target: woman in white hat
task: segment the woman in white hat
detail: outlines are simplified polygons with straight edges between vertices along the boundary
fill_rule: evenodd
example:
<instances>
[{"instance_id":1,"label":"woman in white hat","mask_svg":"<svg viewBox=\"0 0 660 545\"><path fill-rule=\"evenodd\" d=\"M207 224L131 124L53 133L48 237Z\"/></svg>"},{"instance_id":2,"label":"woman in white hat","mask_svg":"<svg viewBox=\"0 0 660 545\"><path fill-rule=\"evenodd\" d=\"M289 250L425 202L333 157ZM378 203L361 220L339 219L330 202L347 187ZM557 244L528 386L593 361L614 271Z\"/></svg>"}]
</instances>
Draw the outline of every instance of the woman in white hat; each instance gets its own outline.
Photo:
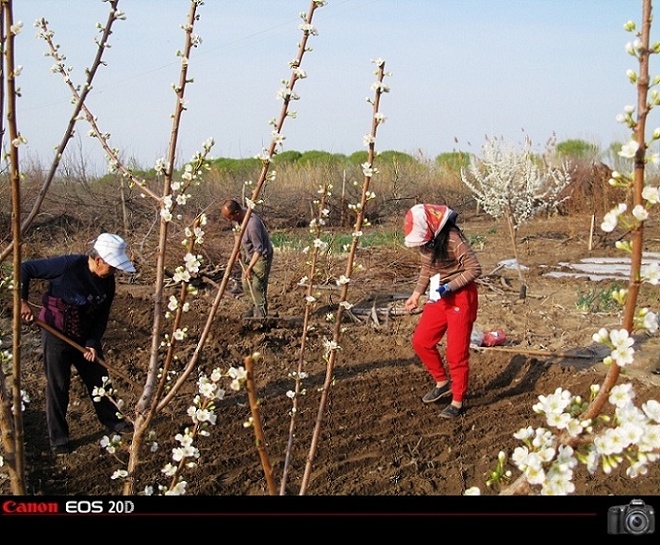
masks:
<instances>
[{"instance_id":1,"label":"woman in white hat","mask_svg":"<svg viewBox=\"0 0 660 545\"><path fill-rule=\"evenodd\" d=\"M103 357L101 341L107 325L115 291L115 281L114 274L116 270L132 273L136 271L126 252L126 242L115 234L103 233L95 241L89 255L79 254L29 260L22 263L20 268L21 310L22 318L29 322L35 319L28 301L30 284L33 279L48 280L48 289L43 295L39 319L76 343L86 348L86 352L82 353L70 344L45 329L42 329L42 345L47 382L46 393L47 422L51 448L56 455L69 453L69 430L66 417L69 400L69 391L71 376L71 365L75 366L91 397L94 388L103 386L102 378L108 375L107 370L96 360ZM107 397L103 397L93 404L100 422L113 431L121 433L132 430L130 424Z\"/></svg>"},{"instance_id":2,"label":"woman in white hat","mask_svg":"<svg viewBox=\"0 0 660 545\"><path fill-rule=\"evenodd\" d=\"M472 328L477 316L478 296L475 280L481 275L482 270L479 262L462 231L455 224L457 213L444 205L419 204L414 206L407 212L404 223L405 245L409 247L418 247L420 252L421 269L414 291L405 304L405 309L409 312L418 307L420 298L429 288L429 299L425 305L412 339L413 349L435 381L435 386L421 399L427 404L451 396L452 401L439 415L446 418L456 418L465 411L463 403L468 388L469 370L469 348ZM437 345L446 334L445 356L448 368L448 375Z\"/></svg>"}]
</instances>

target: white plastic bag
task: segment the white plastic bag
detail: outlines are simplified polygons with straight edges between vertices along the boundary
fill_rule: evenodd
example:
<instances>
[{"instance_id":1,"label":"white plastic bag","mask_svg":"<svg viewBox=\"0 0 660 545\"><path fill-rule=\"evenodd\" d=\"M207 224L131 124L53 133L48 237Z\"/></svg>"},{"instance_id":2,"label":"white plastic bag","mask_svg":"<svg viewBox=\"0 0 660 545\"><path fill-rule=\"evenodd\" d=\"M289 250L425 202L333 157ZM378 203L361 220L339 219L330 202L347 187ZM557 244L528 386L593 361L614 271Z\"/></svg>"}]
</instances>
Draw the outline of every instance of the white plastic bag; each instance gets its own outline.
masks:
<instances>
[{"instance_id":1,"label":"white plastic bag","mask_svg":"<svg viewBox=\"0 0 660 545\"><path fill-rule=\"evenodd\" d=\"M473 325L472 331L471 333L470 344L481 348L483 342L484 336L484 332L479 329L476 325Z\"/></svg>"}]
</instances>

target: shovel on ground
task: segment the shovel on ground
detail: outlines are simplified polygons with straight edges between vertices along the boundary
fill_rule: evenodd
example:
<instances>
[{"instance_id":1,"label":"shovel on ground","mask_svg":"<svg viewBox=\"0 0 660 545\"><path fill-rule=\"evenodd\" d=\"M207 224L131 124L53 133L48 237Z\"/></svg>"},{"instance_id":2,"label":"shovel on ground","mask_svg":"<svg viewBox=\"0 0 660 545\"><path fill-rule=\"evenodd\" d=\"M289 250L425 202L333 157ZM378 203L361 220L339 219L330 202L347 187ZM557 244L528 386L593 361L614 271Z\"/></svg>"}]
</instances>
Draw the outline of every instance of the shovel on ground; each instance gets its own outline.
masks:
<instances>
[{"instance_id":1,"label":"shovel on ground","mask_svg":"<svg viewBox=\"0 0 660 545\"><path fill-rule=\"evenodd\" d=\"M66 336L58 330L40 320L35 318L32 323L36 324L43 329L49 332L58 338L66 342L78 350L82 353L88 352L86 348L80 345ZM100 358L96 356L95 361L136 388L140 390L141 386L121 371L110 365Z\"/></svg>"}]
</instances>

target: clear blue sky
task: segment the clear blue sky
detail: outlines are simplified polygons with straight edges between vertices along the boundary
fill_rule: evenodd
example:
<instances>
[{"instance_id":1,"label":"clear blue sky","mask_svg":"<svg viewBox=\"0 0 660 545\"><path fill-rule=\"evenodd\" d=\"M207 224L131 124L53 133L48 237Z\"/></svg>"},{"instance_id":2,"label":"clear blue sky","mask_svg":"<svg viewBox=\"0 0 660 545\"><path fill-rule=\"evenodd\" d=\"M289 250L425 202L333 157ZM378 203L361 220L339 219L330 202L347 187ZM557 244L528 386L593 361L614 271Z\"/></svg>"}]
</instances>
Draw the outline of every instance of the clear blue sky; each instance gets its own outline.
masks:
<instances>
[{"instance_id":1,"label":"clear blue sky","mask_svg":"<svg viewBox=\"0 0 660 545\"><path fill-rule=\"evenodd\" d=\"M390 92L382 97L381 111L388 119L378 130L376 150L398 150L430 158L455 150L478 152L487 135L502 136L514 143L523 139L523 129L540 148L553 133L561 140L579 138L606 148L613 141L627 141L629 132L614 119L627 105L636 104L636 92L625 76L627 68L639 68L624 47L634 37L622 29L627 20L641 21L642 0L331 0L315 13L314 24L320 34L309 39L313 50L304 56L303 66L309 77L296 83L298 117L284 122L284 150L319 150L346 154L365 149L361 139L371 127L370 84L375 81L373 58L385 59ZM191 54L190 76L196 81L188 88L188 109L182 120L179 161L187 161L209 136L216 140L213 157L253 157L271 142L268 120L277 117L281 104L275 94L291 73L287 63L295 57L300 36L298 13L308 9L310 0L205 0L196 29L204 42ZM116 22L111 42L88 102L103 131L111 133L111 144L147 169L165 154L169 140L174 97L171 84L178 80L179 62L174 53L184 45L182 29L189 9L189 0L119 0L128 20ZM19 82L23 96L19 99L18 124L29 144L21 148L21 156L48 165L64 131L71 109L68 91L60 77L51 73L52 58L45 57L46 43L36 37L35 20L46 17L77 82L83 82L84 69L92 63L97 22L105 22L109 5L99 0L15 0L13 17L25 25L17 40L16 62L24 67ZM104 156L97 143L87 136L89 126L82 121L70 149L101 166ZM657 126L651 115L650 128Z\"/></svg>"}]
</instances>

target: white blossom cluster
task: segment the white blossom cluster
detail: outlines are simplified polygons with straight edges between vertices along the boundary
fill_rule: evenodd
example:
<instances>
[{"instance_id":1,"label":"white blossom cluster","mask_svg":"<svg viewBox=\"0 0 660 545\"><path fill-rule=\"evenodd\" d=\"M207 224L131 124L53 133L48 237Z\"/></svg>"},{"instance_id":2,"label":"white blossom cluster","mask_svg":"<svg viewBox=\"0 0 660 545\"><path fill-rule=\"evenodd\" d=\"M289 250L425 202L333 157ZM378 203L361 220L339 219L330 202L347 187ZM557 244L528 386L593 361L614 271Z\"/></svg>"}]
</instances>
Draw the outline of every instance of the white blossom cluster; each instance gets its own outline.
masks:
<instances>
[{"instance_id":1,"label":"white blossom cluster","mask_svg":"<svg viewBox=\"0 0 660 545\"><path fill-rule=\"evenodd\" d=\"M371 84L371 90L375 92L377 96L390 91L390 88L384 83L382 78ZM382 58L378 58L371 61L377 67L374 73L379 76L386 62ZM374 120L378 126L386 121L386 118L381 112L374 112ZM365 146L375 143L375 135L371 134L366 134L363 139ZM366 101L371 104L376 104L376 99L367 96ZM392 72L382 72L383 78L391 76Z\"/></svg>"},{"instance_id":2,"label":"white blossom cluster","mask_svg":"<svg viewBox=\"0 0 660 545\"><path fill-rule=\"evenodd\" d=\"M332 352L336 352L337 350L341 350L342 346L337 343L337 341L328 339L324 339L323 342L325 352L324 357L326 360L330 358Z\"/></svg>"},{"instance_id":3,"label":"white blossom cluster","mask_svg":"<svg viewBox=\"0 0 660 545\"><path fill-rule=\"evenodd\" d=\"M26 404L30 403L30 397L26 390L20 390L21 402L21 412L24 412L26 408ZM12 414L16 413L15 412L15 405L12 404L11 409Z\"/></svg>"},{"instance_id":4,"label":"white blossom cluster","mask_svg":"<svg viewBox=\"0 0 660 545\"><path fill-rule=\"evenodd\" d=\"M289 375L296 383L296 390L288 390L285 395L290 399L294 399L297 397L306 395L306 389L300 387L301 382L309 376L307 372L301 371L302 372L293 371ZM291 412L296 413L296 407L294 406Z\"/></svg>"},{"instance_id":5,"label":"white blossom cluster","mask_svg":"<svg viewBox=\"0 0 660 545\"><path fill-rule=\"evenodd\" d=\"M591 422L580 419L587 406L579 396L573 396L569 391L559 388L552 394L539 396L539 402L532 407L534 411L545 416L548 427L556 429L557 434L544 427L535 429L530 426L519 430L514 436L525 444L514 451L510 459L524 475L528 483L539 487L541 495L564 495L574 492L573 469L580 462L593 474L600 465L605 473L609 473L626 459L630 464L626 471L627 475L633 478L647 473L649 463L660 460L660 403L654 400L647 401L640 410L633 404L634 392L630 383L613 386L608 399L614 407L614 418L600 417ZM594 341L610 347L612 352L602 360L606 364L615 364L623 368L634 361L634 339L625 328L609 330L602 328L592 336ZM636 329L656 333L658 328L658 315L644 308L637 311L634 320ZM581 442L577 449L560 443L559 433L566 433L573 439L587 434L590 440ZM623 289L612 295L620 303L624 302L628 291ZM477 486L467 489L465 495L477 495L481 493ZM495 472L501 477L502 461ZM592 396L598 392L599 386L593 385Z\"/></svg>"},{"instance_id":6,"label":"white blossom cluster","mask_svg":"<svg viewBox=\"0 0 660 545\"><path fill-rule=\"evenodd\" d=\"M326 226L330 212L327 206L327 201L332 195L333 184L326 184L318 188L317 192L322 198L312 201L317 211L316 216L309 222L309 231L313 238L311 246L307 246L301 250L305 254L311 253L310 259L308 263L310 267L309 274L301 277L297 284L308 288L305 297L306 306L310 306L317 302L317 297L311 293L314 288L314 279L318 277L318 268L319 256L330 254L330 244L322 239L322 228Z\"/></svg>"},{"instance_id":7,"label":"white blossom cluster","mask_svg":"<svg viewBox=\"0 0 660 545\"><path fill-rule=\"evenodd\" d=\"M13 357L13 353L9 350L0 348L0 368L0 372L4 372L5 367L10 367ZM2 346L2 339L0 339L0 347Z\"/></svg>"},{"instance_id":8,"label":"white blossom cluster","mask_svg":"<svg viewBox=\"0 0 660 545\"><path fill-rule=\"evenodd\" d=\"M193 402L186 411L192 422L192 427L186 427L184 431L175 435L175 439L180 445L172 449L172 462L168 462L161 470L162 475L174 478L174 484L169 487L161 484L156 485L156 490L163 495L184 495L188 484L181 477L180 472L185 468L192 469L196 467L200 452L194 443L197 436L210 436L209 427L216 425L217 419L215 401L224 399L226 391L222 386L222 379L230 379L230 389L237 391L241 389L247 378L247 372L245 368L241 367L230 367L225 374L219 369L214 369L210 375L201 374L197 382L197 395L193 398ZM154 494L154 485L148 485L143 492L146 496ZM258 357L257 353L252 357Z\"/></svg>"},{"instance_id":9,"label":"white blossom cluster","mask_svg":"<svg viewBox=\"0 0 660 545\"><path fill-rule=\"evenodd\" d=\"M198 273L203 259L201 255L195 255L188 253L184 256L184 265L177 266L173 275L172 280L176 283L188 283L194 275Z\"/></svg>"},{"instance_id":10,"label":"white blossom cluster","mask_svg":"<svg viewBox=\"0 0 660 545\"><path fill-rule=\"evenodd\" d=\"M530 140L526 139L523 147L520 151L502 138L494 137L487 139L482 148L482 157L471 156L467 172L461 171L461 180L472 192L486 213L497 219L503 217L510 216L516 228L532 217L543 211L551 211L568 197L561 197L561 193L571 181L568 165L552 166L545 166L539 157L533 153Z\"/></svg>"},{"instance_id":11,"label":"white blossom cluster","mask_svg":"<svg viewBox=\"0 0 660 545\"><path fill-rule=\"evenodd\" d=\"M209 155L214 143L213 139L209 138L202 144L203 152L196 152L190 162L185 165L179 179L170 181L170 193L163 196L160 200L160 216L163 221L168 222L174 220L174 212L176 207L186 205L192 195L187 192L192 185L199 185L201 182L201 177L202 173L210 168L209 161ZM168 164L162 157L156 161L155 170L157 174L164 174L168 168ZM181 219L182 215L178 214L177 219Z\"/></svg>"},{"instance_id":12,"label":"white blossom cluster","mask_svg":"<svg viewBox=\"0 0 660 545\"><path fill-rule=\"evenodd\" d=\"M614 385L609 392L608 401L613 408L613 415L599 414L592 421L579 418L589 406L580 397L560 388L548 396L539 396L539 402L532 407L535 412L545 416L548 427L522 428L513 436L523 442L512 454L511 461L523 474L527 482L545 495L562 495L574 492L573 470L580 462L593 474L600 466L607 475L627 461L626 474L632 478L647 474L649 463L660 461L660 401L650 400L637 407L633 402L635 395L631 382ZM650 216L649 211L660 202L660 188L645 182L642 192L643 204L636 204L629 213L627 203L619 203L604 216L600 229L610 233L620 224L627 229L638 229ZM611 348L610 354L603 359L604 363L624 368L634 361L634 340L627 328L609 330L602 328L593 335L593 340ZM658 155L646 156L647 143L642 150L638 141L637 122L634 117L635 106L627 106L617 120L632 130L635 137L621 147L619 156L636 162L641 158L646 162L660 163ZM466 182L481 197L484 207L490 202L489 214L499 214L502 206L494 196L489 200L484 188L495 187L497 177L477 162L471 164L471 172L480 185L479 189ZM652 334L658 331L658 315L647 308L635 308L632 330L644 330ZM516 155L498 146L492 146L487 150L492 163L501 166L501 180L508 179L513 186L515 171L504 169L505 157ZM627 52L642 63L647 52L634 22L629 21L623 26L626 31L636 34L636 40L626 45ZM660 268L654 263L640 266L639 279L656 287L660 281ZM609 181L610 186L633 189L634 175L614 171ZM619 289L612 293L612 298L623 306L626 302L629 290ZM505 476L502 469L506 455L500 451L498 467L491 475L499 479ZM660 105L660 92L651 89L650 108ZM631 241L617 241L616 248L630 253L633 249ZM633 85L638 81L638 74L630 69L626 74ZM481 493L477 486L466 489L465 495L477 495ZM571 442L576 448L560 441L561 436L580 440ZM592 399L598 394L601 386L593 385L591 391ZM660 53L660 42L653 45L649 53ZM660 140L660 129L655 129L651 141ZM655 77L649 87L660 85L660 77Z\"/></svg>"},{"instance_id":13,"label":"white blossom cluster","mask_svg":"<svg viewBox=\"0 0 660 545\"><path fill-rule=\"evenodd\" d=\"M0 291L3 290L12 291L14 287L13 276L3 277L5 276L1 277L0 278Z\"/></svg>"},{"instance_id":14,"label":"white blossom cluster","mask_svg":"<svg viewBox=\"0 0 660 545\"><path fill-rule=\"evenodd\" d=\"M94 402L100 402L103 397L107 397L112 399L116 391L112 387L111 382L108 376L103 376L101 386L95 386L92 391L92 397Z\"/></svg>"},{"instance_id":15,"label":"white blossom cluster","mask_svg":"<svg viewBox=\"0 0 660 545\"><path fill-rule=\"evenodd\" d=\"M186 301L181 305L179 301L176 296L172 295L169 298L167 307L169 311L165 313L167 318L171 317L171 313L176 311L177 309L181 308L182 312L188 312L190 309L190 303Z\"/></svg>"},{"instance_id":16,"label":"white blossom cluster","mask_svg":"<svg viewBox=\"0 0 660 545\"><path fill-rule=\"evenodd\" d=\"M591 421L581 421L578 416L584 409L581 399L560 388L548 396L539 396L539 402L534 407L535 412L545 415L549 426L568 432L570 436L576 437L585 431L591 436L592 442L582 444L576 449L558 444L557 437L549 430L541 427L535 430L530 427L522 429L513 436L522 440L525 446L516 448L511 459L525 475L530 484L541 486L541 494L564 494L573 492L572 470L580 461L593 474L600 465L607 475L626 459L630 464L625 473L634 478L647 473L648 464L660 459L660 403L651 399L638 408L633 404L634 392L630 383L613 386L608 399L614 407L613 419L602 418Z\"/></svg>"},{"instance_id":17,"label":"white blossom cluster","mask_svg":"<svg viewBox=\"0 0 660 545\"><path fill-rule=\"evenodd\" d=\"M21 402L21 412L24 412L26 408L26 404L30 403L31 400L29 394L24 390L20 390ZM0 351L0 363L5 363L11 361L12 355L7 351ZM12 404L10 409L12 414L16 414L16 408L14 404ZM5 372L3 371L0 370L0 372ZM2 344L1 339L0 344Z\"/></svg>"},{"instance_id":18,"label":"white blossom cluster","mask_svg":"<svg viewBox=\"0 0 660 545\"><path fill-rule=\"evenodd\" d=\"M653 400L643 403L640 409L633 404L634 392L630 382L613 386L609 396L609 402L614 408L613 416L602 415L592 421L581 420L580 415L587 406L579 396L573 396L569 391L557 388L554 393L547 396L539 396L539 402L533 406L535 412L545 416L548 427L524 427L513 435L524 443L513 451L510 460L523 474L530 485L537 488L541 495L566 495L576 491L573 482L574 470L581 462L592 475L600 467L608 475L626 460L629 464L625 473L632 478L648 473L648 464L660 460L660 402ZM576 448L561 443L559 436L562 432L576 438L586 433L589 441L580 441ZM481 490L477 487L467 489L465 495L479 495ZM503 465L504 452L500 452L499 465ZM600 389L595 384L592 388L592 396Z\"/></svg>"},{"instance_id":19,"label":"white blossom cluster","mask_svg":"<svg viewBox=\"0 0 660 545\"><path fill-rule=\"evenodd\" d=\"M104 398L108 398L111 403L118 408L117 417L124 418L121 410L124 405L124 401L115 397L116 391L112 386L108 376L103 376L101 386L95 386L92 391L92 398L94 402L99 402ZM100 442L101 448L110 454L115 454L117 450L123 443L122 435L116 434L111 437L107 436L103 436ZM128 474L125 475L115 472L111 479L124 478Z\"/></svg>"},{"instance_id":20,"label":"white blossom cluster","mask_svg":"<svg viewBox=\"0 0 660 545\"><path fill-rule=\"evenodd\" d=\"M122 443L122 439L119 434L115 434L111 437L104 435L100 442L100 447L110 454L115 454L120 447Z\"/></svg>"},{"instance_id":21,"label":"white blossom cluster","mask_svg":"<svg viewBox=\"0 0 660 545\"><path fill-rule=\"evenodd\" d=\"M294 90L295 83L299 80L307 78L307 72L300 67L300 57L288 63L292 71L290 80L281 80L281 87L277 90L276 99L284 103L283 114L278 122L277 118L269 120L269 123L273 128L271 132L271 150L264 148L256 158L264 162L269 163L274 155L283 145L286 138L281 131L285 117L297 118L297 111L289 110L290 102L299 100L301 98ZM318 35L318 31L311 22L311 16L304 12L300 12L299 15L303 22L298 26L305 38ZM314 9L324 6L326 2L321 0L314 2ZM311 47L306 47L304 51L311 51ZM298 46L300 49L301 45L299 42Z\"/></svg>"}]
</instances>

